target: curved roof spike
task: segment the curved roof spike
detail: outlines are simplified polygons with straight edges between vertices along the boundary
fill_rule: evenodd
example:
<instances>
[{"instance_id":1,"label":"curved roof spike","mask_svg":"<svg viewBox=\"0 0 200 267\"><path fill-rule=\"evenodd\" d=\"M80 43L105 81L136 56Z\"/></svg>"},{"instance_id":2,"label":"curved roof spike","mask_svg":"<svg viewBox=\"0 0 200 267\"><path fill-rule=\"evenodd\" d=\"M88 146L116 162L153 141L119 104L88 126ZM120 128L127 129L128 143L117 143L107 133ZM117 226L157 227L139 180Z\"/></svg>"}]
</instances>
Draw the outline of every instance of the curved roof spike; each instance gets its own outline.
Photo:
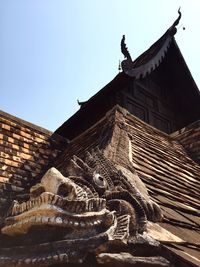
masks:
<instances>
[{"instance_id":1,"label":"curved roof spike","mask_svg":"<svg viewBox=\"0 0 200 267\"><path fill-rule=\"evenodd\" d=\"M178 11L179 15L177 19L175 21L172 26L174 27L177 26L180 20L182 15L181 10L180 12L181 7L179 7Z\"/></svg>"},{"instance_id":2,"label":"curved roof spike","mask_svg":"<svg viewBox=\"0 0 200 267\"><path fill-rule=\"evenodd\" d=\"M121 45L121 52L123 53L124 57L131 61L132 61L132 59L129 52L127 47L125 43L125 35L122 36Z\"/></svg>"},{"instance_id":3,"label":"curved roof spike","mask_svg":"<svg viewBox=\"0 0 200 267\"><path fill-rule=\"evenodd\" d=\"M85 105L84 104L88 101L79 101L79 99L77 99L77 102L79 106Z\"/></svg>"},{"instance_id":4,"label":"curved roof spike","mask_svg":"<svg viewBox=\"0 0 200 267\"><path fill-rule=\"evenodd\" d=\"M178 18L177 18L169 29L169 31L171 31L173 35L176 34L177 31L176 26L178 25L181 18L182 14L180 10L180 6L178 10L179 15Z\"/></svg>"}]
</instances>

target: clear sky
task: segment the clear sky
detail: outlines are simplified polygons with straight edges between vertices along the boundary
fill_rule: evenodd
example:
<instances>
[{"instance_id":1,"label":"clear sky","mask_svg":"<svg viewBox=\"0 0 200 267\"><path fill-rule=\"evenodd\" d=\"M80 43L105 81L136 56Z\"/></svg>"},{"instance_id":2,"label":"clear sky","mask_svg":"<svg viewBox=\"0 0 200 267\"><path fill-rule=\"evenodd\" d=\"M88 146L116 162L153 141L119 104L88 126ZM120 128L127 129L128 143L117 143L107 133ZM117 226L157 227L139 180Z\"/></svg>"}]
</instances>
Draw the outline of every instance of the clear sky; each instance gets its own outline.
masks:
<instances>
[{"instance_id":1,"label":"clear sky","mask_svg":"<svg viewBox=\"0 0 200 267\"><path fill-rule=\"evenodd\" d=\"M126 42L133 59L137 57L156 41L171 25L178 16L177 10L181 5L182 15L176 39L188 66L199 88L200 88L199 62L200 58L200 19L199 15L200 7L200 0L92 0L0 0L0 108L6 112L53 131L58 127L79 109L77 99L84 101L96 93L118 74L118 62L124 58L119 49L122 35L126 34ZM182 31L183 26L187 29Z\"/></svg>"}]
</instances>

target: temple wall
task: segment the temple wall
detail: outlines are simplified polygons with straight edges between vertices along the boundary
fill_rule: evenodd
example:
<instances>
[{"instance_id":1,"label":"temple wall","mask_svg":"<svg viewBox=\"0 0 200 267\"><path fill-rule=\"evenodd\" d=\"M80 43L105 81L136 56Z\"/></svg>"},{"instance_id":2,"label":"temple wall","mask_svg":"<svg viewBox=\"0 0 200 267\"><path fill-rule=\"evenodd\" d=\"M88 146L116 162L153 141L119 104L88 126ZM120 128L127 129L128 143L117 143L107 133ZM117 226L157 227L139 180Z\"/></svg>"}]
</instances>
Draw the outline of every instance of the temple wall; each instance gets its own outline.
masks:
<instances>
[{"instance_id":1,"label":"temple wall","mask_svg":"<svg viewBox=\"0 0 200 267\"><path fill-rule=\"evenodd\" d=\"M11 184L17 188L15 189L20 191L20 189L30 185L31 182L34 181L35 177L40 174L43 168L47 166L52 159L56 157L60 151L52 146L52 142L50 140L51 132L42 128L22 120L11 115L1 111L0 114L0 183L5 182Z\"/></svg>"}]
</instances>

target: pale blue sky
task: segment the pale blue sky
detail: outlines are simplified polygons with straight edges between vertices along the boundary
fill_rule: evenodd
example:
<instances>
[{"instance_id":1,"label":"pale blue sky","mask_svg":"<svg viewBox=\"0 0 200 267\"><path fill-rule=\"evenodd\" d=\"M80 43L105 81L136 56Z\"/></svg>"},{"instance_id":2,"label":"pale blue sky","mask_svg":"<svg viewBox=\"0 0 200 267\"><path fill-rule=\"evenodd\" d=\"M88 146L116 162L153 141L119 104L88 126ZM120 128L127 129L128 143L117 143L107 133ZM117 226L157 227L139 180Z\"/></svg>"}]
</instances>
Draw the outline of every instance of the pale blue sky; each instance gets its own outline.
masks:
<instances>
[{"instance_id":1,"label":"pale blue sky","mask_svg":"<svg viewBox=\"0 0 200 267\"><path fill-rule=\"evenodd\" d=\"M181 6L183 15L176 38L177 42L197 84L200 88L199 64L200 56L199 48L200 44L199 34L200 28L200 21L199 17L200 5L200 0L98 0L0 0L0 88L1 92L0 107L4 111L53 131L78 110L77 99L83 102L97 92L117 75L118 61L124 58L120 51L120 43L122 35L126 34L126 42L133 59L137 57L158 39L176 19L178 7ZM183 25L187 27L185 31L181 30Z\"/></svg>"}]
</instances>

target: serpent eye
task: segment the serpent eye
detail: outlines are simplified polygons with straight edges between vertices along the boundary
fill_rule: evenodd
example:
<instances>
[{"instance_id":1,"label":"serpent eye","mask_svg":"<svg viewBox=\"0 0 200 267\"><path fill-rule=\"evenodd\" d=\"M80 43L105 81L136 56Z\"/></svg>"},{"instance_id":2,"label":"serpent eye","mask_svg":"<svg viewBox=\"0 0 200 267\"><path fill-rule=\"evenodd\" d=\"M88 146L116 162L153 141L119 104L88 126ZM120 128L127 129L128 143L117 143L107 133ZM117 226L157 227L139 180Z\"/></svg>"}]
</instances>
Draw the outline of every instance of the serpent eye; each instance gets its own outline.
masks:
<instances>
[{"instance_id":1,"label":"serpent eye","mask_svg":"<svg viewBox=\"0 0 200 267\"><path fill-rule=\"evenodd\" d=\"M107 183L105 178L101 175L97 173L94 173L93 178L94 181L97 186L101 188L106 188L107 187Z\"/></svg>"}]
</instances>

